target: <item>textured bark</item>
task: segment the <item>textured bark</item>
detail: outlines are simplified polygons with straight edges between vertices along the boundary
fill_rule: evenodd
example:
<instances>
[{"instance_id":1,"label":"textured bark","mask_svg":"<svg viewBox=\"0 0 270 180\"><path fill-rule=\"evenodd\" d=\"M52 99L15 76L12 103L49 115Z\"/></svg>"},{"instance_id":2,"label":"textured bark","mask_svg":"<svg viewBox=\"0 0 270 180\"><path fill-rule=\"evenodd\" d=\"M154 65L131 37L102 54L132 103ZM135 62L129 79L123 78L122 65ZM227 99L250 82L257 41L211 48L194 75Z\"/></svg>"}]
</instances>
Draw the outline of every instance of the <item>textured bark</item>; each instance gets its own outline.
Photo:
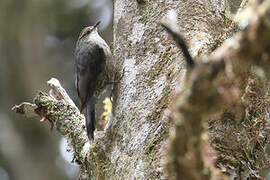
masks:
<instances>
[{"instance_id":1,"label":"textured bark","mask_svg":"<svg viewBox=\"0 0 270 180\"><path fill-rule=\"evenodd\" d=\"M234 24L225 15L225 8L226 6L224 1L173 1L171 0L150 2L152 1L116 0L114 6L114 54L117 61L117 68L119 72L124 67L128 71L118 87L118 93L114 102L113 119L109 127L117 134L112 134L112 144L110 148L110 155L112 164L121 164L115 167L115 174L113 175L116 179L125 177L129 179L135 178L144 179L159 179L165 178L164 164L166 156L165 145L167 142L168 129L171 125L164 112L172 98L171 95L179 81L185 74L185 64L178 49L168 36L160 24L161 19L165 16L169 10L175 10L179 17L179 26L190 47L190 51L194 57L210 52L218 46L225 39L229 37L234 30Z\"/></svg>"}]
</instances>

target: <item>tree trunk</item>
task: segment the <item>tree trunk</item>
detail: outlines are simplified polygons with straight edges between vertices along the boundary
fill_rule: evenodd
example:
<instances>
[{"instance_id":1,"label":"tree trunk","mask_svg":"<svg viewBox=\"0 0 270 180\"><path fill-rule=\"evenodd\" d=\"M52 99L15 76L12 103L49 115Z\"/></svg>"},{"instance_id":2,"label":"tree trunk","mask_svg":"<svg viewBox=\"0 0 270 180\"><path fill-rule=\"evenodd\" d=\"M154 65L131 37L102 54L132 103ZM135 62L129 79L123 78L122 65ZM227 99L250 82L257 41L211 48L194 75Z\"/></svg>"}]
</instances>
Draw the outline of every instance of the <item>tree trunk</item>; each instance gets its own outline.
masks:
<instances>
[{"instance_id":1,"label":"tree trunk","mask_svg":"<svg viewBox=\"0 0 270 180\"><path fill-rule=\"evenodd\" d=\"M118 93L114 102L113 115L110 127L113 131L110 146L110 154L112 164L119 165L115 166L114 177L117 179L123 177L130 179L138 178L141 179L159 179L165 178L164 172L164 165L166 161L166 148L169 127L173 126L164 112L172 98L173 91L179 84L185 75L186 69L186 65L178 48L161 26L161 21L170 10L175 10L179 17L178 21L182 33L189 45L190 51L194 57L208 53L217 47L222 41L230 36L234 28L231 21L224 16L225 8L225 1L199 1L195 0L187 1L182 0L178 1L169 0L152 2L148 1L142 2L134 0L116 0L114 6L114 53L118 71L125 67L127 72L118 87Z\"/></svg>"}]
</instances>

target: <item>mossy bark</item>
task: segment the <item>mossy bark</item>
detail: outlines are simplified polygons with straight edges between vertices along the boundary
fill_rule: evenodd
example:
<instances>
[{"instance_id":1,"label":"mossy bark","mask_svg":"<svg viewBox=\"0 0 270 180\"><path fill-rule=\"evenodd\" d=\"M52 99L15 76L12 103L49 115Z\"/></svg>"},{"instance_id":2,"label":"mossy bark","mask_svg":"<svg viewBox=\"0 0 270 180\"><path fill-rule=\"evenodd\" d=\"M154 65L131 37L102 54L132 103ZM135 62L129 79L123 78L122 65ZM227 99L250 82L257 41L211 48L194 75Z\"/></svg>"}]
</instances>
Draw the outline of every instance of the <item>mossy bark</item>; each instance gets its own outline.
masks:
<instances>
[{"instance_id":1,"label":"mossy bark","mask_svg":"<svg viewBox=\"0 0 270 180\"><path fill-rule=\"evenodd\" d=\"M235 25L230 19L225 16L225 1L214 2L193 0L189 1L182 0L178 1L169 0L163 1L116 0L114 3L114 45L115 67L120 72L124 67L127 72L121 82L117 87L117 93L115 96L113 107L113 116L110 127L114 131L112 139L113 145L110 146L110 158L115 170L116 179L124 176L129 179L135 178L142 179L159 179L168 178L166 174L165 165L167 156L166 145L168 142L168 136L169 128L173 126L173 122L168 120L165 110L172 101L172 96L176 86L179 86L185 76L186 70L186 65L183 59L180 51L161 25L161 20L170 10L174 10L179 16L178 20L180 29L188 43L193 57L207 54L217 47L237 29Z\"/></svg>"}]
</instances>

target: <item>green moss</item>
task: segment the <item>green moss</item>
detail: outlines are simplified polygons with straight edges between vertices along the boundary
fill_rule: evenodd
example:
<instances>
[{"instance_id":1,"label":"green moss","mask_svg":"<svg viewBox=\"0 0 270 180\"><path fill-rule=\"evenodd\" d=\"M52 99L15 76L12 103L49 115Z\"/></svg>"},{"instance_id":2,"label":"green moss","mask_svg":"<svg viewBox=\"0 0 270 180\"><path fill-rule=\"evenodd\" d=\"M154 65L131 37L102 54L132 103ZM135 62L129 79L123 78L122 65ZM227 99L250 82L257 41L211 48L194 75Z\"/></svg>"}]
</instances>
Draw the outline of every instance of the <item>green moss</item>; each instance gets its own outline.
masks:
<instances>
[{"instance_id":1,"label":"green moss","mask_svg":"<svg viewBox=\"0 0 270 180\"><path fill-rule=\"evenodd\" d=\"M166 126L163 124L159 123L158 127L159 126L162 126L161 130L160 131L160 132L155 133L155 135L152 139L151 138L148 142L145 149L145 155L150 155L154 153L154 155L157 150L157 146L160 142L164 134L167 134L168 130L168 126ZM146 157L151 157L149 156L148 156Z\"/></svg>"},{"instance_id":2,"label":"green moss","mask_svg":"<svg viewBox=\"0 0 270 180\"><path fill-rule=\"evenodd\" d=\"M216 150L218 154L218 163L219 163L226 167L241 167L239 174L241 174L246 171L250 169L254 169L259 170L265 167L265 153L264 149L267 143L265 141L265 137L263 137L263 133L265 131L266 119L266 108L269 107L268 85L263 82L260 78L256 77L256 75L249 74L249 77L244 77L246 83L246 87L244 88L242 97L240 102L244 104L245 115L240 122L235 119L236 114L234 105L228 109L230 110L224 110L222 117L218 120L212 121L213 123L210 132L215 135L212 141L212 145Z\"/></svg>"},{"instance_id":3,"label":"green moss","mask_svg":"<svg viewBox=\"0 0 270 180\"><path fill-rule=\"evenodd\" d=\"M169 103L170 99L171 90L169 85L167 86L163 89L162 96L162 97L155 105L155 107L150 114L147 115L147 119L150 121L153 121L160 120L162 111L167 108Z\"/></svg>"},{"instance_id":4,"label":"green moss","mask_svg":"<svg viewBox=\"0 0 270 180\"><path fill-rule=\"evenodd\" d=\"M93 175L94 173L94 177L97 177L97 179L108 179L106 177L111 170L111 163L105 152L99 144L93 144L93 147L90 149L89 156L87 157L91 158L87 161L89 161L91 165L92 163L91 167L95 167L95 169L90 169L86 170L89 172L89 177L90 179L92 174Z\"/></svg>"},{"instance_id":5,"label":"green moss","mask_svg":"<svg viewBox=\"0 0 270 180\"><path fill-rule=\"evenodd\" d=\"M149 71L143 74L145 78L145 82L149 84L149 85L153 85L156 78L160 77L160 75L164 74L164 71L172 72L172 69L168 71L168 69L166 68L171 60L171 55L172 55L171 51L171 47L168 47L165 51L161 53L159 57L157 62L153 65ZM166 73L166 77L168 77L167 75L171 75Z\"/></svg>"},{"instance_id":6,"label":"green moss","mask_svg":"<svg viewBox=\"0 0 270 180\"><path fill-rule=\"evenodd\" d=\"M160 173L156 170L161 167L160 162L162 156L161 152L159 152L160 147L160 143L163 139L165 134L169 133L168 132L169 126L166 124L159 123L155 129L152 131L154 131L149 139L146 143L146 146L144 152L144 165L147 167L152 168L147 171L147 177L150 179L160 179ZM158 127L162 126L161 127L161 128Z\"/></svg>"},{"instance_id":7,"label":"green moss","mask_svg":"<svg viewBox=\"0 0 270 180\"><path fill-rule=\"evenodd\" d=\"M159 5L157 10L156 2L157 0L154 0L154 3L152 0L151 3L144 3L140 4L139 8L141 17L140 21L144 23L147 23L149 20L150 19L159 21L161 19L156 17L160 17L160 14L164 12L164 10L166 7L166 0L162 2L158 2Z\"/></svg>"}]
</instances>

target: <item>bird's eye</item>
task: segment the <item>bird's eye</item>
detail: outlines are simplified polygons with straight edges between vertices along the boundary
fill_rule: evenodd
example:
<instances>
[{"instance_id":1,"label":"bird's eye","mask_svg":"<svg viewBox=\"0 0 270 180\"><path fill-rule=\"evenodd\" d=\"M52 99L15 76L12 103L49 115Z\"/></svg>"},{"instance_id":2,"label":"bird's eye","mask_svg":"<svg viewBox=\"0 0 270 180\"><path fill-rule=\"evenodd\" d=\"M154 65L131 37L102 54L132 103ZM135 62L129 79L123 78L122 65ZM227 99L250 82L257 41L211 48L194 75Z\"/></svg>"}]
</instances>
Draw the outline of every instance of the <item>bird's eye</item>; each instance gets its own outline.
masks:
<instances>
[{"instance_id":1,"label":"bird's eye","mask_svg":"<svg viewBox=\"0 0 270 180\"><path fill-rule=\"evenodd\" d=\"M79 37L79 39L80 39L90 34L92 30L93 29L84 29L81 33Z\"/></svg>"}]
</instances>

